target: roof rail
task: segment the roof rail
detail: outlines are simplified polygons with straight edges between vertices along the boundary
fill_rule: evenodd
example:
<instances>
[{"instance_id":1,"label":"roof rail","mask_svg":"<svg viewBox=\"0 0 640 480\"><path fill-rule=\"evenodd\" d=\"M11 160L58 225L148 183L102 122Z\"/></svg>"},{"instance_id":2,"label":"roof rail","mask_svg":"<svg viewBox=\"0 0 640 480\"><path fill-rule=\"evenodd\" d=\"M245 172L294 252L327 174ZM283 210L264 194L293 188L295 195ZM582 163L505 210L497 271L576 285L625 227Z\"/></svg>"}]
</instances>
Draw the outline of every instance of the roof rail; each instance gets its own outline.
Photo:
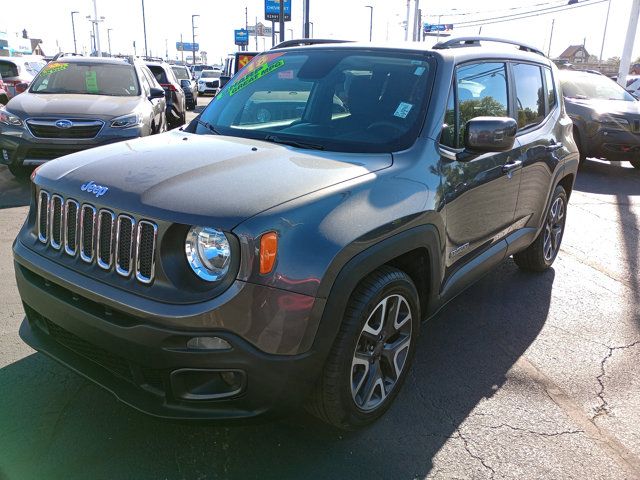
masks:
<instances>
[{"instance_id":1,"label":"roof rail","mask_svg":"<svg viewBox=\"0 0 640 480\"><path fill-rule=\"evenodd\" d=\"M280 43L271 48L271 50L290 47L300 46L304 46L320 44L345 43L351 42L348 40L322 39L313 39L309 38L305 39L297 39L287 40Z\"/></svg>"},{"instance_id":2,"label":"roof rail","mask_svg":"<svg viewBox=\"0 0 640 480\"><path fill-rule=\"evenodd\" d=\"M165 62L165 59L164 59L160 57L144 56L142 57L143 61L156 62Z\"/></svg>"},{"instance_id":3,"label":"roof rail","mask_svg":"<svg viewBox=\"0 0 640 480\"><path fill-rule=\"evenodd\" d=\"M491 37L470 36L468 37L455 37L442 42L440 42L433 46L434 49L445 49L472 46L480 46L481 41L501 43L517 46L520 50L538 54L547 57L541 50L523 43L511 40L501 38Z\"/></svg>"}]
</instances>

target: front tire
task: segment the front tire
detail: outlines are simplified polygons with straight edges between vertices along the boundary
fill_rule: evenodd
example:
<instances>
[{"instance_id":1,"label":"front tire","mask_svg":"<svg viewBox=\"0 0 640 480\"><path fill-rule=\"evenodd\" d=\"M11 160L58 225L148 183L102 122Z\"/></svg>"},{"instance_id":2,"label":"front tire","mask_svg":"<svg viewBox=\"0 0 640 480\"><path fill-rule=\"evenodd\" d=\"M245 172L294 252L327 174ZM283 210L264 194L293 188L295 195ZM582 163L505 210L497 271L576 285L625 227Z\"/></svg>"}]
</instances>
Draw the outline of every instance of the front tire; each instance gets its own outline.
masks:
<instances>
[{"instance_id":1,"label":"front tire","mask_svg":"<svg viewBox=\"0 0 640 480\"><path fill-rule=\"evenodd\" d=\"M545 217L544 227L534 242L524 250L513 255L515 263L522 269L532 271L543 271L549 268L553 263L559 251L564 232L567 208L567 196L563 187L558 185L555 190L549 208Z\"/></svg>"},{"instance_id":2,"label":"front tire","mask_svg":"<svg viewBox=\"0 0 640 480\"><path fill-rule=\"evenodd\" d=\"M386 412L397 395L405 379L415 352L420 323L420 308L416 287L408 275L400 270L384 266L363 279L352 295L347 306L341 327L311 398L308 408L313 414L325 422L341 429L353 430L372 423Z\"/></svg>"}]
</instances>

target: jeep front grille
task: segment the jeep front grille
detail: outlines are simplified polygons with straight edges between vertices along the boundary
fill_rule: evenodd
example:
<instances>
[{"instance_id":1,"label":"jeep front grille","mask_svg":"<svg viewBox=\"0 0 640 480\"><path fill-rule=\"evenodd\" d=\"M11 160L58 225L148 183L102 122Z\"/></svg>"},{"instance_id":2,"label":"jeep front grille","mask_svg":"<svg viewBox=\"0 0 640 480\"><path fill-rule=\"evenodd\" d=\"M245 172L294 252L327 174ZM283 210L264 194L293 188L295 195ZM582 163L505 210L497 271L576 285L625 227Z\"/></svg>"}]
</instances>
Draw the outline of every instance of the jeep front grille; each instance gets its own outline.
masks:
<instances>
[{"instance_id":1,"label":"jeep front grille","mask_svg":"<svg viewBox=\"0 0 640 480\"><path fill-rule=\"evenodd\" d=\"M156 224L148 220L136 220L133 216L125 214L118 215L107 209L99 209L88 203L79 204L75 199L65 199L57 194L50 195L47 191L41 190L38 195L37 230L39 241L57 250L61 249L64 244L64 253L71 257L79 257L83 262L96 265L103 270L114 271L120 276L129 277L134 273L137 280L148 285L155 279L155 256L158 228Z\"/></svg>"}]
</instances>

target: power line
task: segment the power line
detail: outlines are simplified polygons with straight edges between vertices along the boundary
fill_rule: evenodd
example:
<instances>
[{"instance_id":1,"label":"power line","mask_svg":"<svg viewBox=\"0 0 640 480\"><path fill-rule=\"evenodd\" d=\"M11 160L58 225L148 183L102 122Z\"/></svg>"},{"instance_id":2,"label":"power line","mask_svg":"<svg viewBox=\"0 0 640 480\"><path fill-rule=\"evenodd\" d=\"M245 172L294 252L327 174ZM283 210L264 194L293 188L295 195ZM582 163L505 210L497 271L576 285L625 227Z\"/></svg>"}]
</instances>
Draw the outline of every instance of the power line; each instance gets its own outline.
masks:
<instances>
[{"instance_id":1,"label":"power line","mask_svg":"<svg viewBox=\"0 0 640 480\"><path fill-rule=\"evenodd\" d=\"M455 27L471 27L483 25L486 25L528 18L541 15L547 15L553 13L565 11L588 6L595 5L607 2L609 0L594 0L586 4L586 2L569 6L570 5L566 5L562 8L555 7L536 10L498 17L488 18L455 23Z\"/></svg>"},{"instance_id":2,"label":"power line","mask_svg":"<svg viewBox=\"0 0 640 480\"><path fill-rule=\"evenodd\" d=\"M440 17L447 18L451 17L464 16L476 14L485 14L497 12L506 12L514 10L518 10L527 8L543 6L550 5L563 6L567 5L566 0L557 0L550 2L544 2L531 5L522 5L514 7L489 10L468 11L468 12L455 13L429 14L428 17ZM520 13L526 13L525 11Z\"/></svg>"}]
</instances>

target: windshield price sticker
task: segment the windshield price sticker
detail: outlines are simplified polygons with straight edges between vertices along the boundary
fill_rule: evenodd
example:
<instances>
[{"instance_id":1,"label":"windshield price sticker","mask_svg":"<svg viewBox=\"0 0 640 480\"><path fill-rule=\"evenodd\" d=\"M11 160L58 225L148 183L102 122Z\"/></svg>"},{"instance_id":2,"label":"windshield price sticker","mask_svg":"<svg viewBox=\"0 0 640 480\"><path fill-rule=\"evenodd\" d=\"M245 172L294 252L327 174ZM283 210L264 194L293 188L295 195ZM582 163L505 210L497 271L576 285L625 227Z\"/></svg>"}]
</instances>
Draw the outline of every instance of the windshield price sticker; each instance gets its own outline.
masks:
<instances>
[{"instance_id":1,"label":"windshield price sticker","mask_svg":"<svg viewBox=\"0 0 640 480\"><path fill-rule=\"evenodd\" d=\"M246 75L228 89L230 97L231 96L263 77L285 65L285 61L281 59L273 63L265 63L259 68Z\"/></svg>"},{"instance_id":2,"label":"windshield price sticker","mask_svg":"<svg viewBox=\"0 0 640 480\"><path fill-rule=\"evenodd\" d=\"M401 118L406 118L411 110L413 106L413 105L409 103L401 102L398 106L394 114L394 116Z\"/></svg>"},{"instance_id":3,"label":"windshield price sticker","mask_svg":"<svg viewBox=\"0 0 640 480\"><path fill-rule=\"evenodd\" d=\"M99 92L97 80L97 76L95 71L87 71L85 74L85 83L86 89L88 93L92 93L94 94Z\"/></svg>"},{"instance_id":4,"label":"windshield price sticker","mask_svg":"<svg viewBox=\"0 0 640 480\"><path fill-rule=\"evenodd\" d=\"M44 75L50 75L67 69L69 65L69 63L63 63L53 62L48 64L41 70L41 74Z\"/></svg>"},{"instance_id":5,"label":"windshield price sticker","mask_svg":"<svg viewBox=\"0 0 640 480\"><path fill-rule=\"evenodd\" d=\"M422 76L426 69L427 68L420 66L422 67L417 67L415 71L414 70L414 75L418 76Z\"/></svg>"}]
</instances>

